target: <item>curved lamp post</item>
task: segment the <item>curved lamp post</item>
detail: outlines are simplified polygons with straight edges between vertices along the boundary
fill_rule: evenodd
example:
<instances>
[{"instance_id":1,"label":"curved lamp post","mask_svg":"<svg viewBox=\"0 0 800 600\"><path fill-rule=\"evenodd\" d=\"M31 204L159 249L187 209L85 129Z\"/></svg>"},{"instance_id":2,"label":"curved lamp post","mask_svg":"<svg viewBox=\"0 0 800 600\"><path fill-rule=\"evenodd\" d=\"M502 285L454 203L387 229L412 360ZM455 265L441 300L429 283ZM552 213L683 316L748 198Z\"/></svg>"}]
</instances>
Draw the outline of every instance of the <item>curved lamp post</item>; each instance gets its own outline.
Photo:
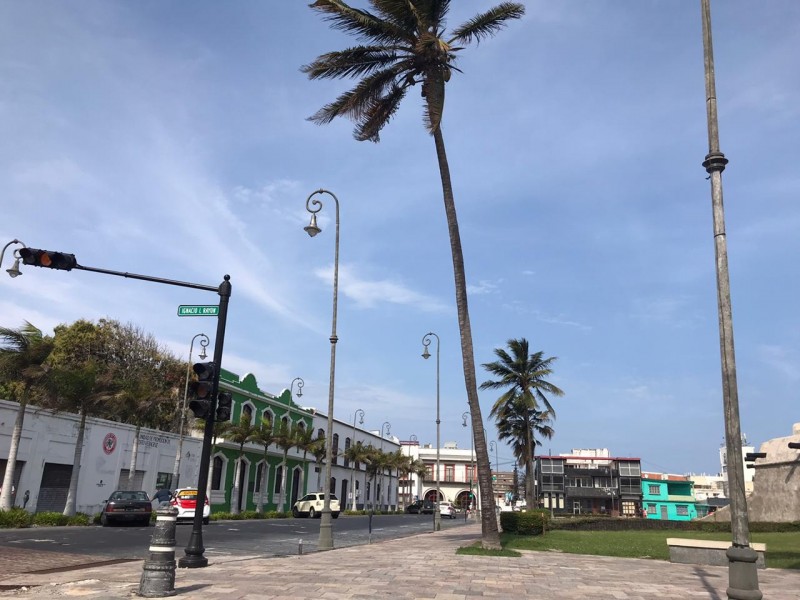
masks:
<instances>
[{"instance_id":1,"label":"curved lamp post","mask_svg":"<svg viewBox=\"0 0 800 600\"><path fill-rule=\"evenodd\" d=\"M462 414L462 419L463 421L462 426L467 428L467 423L469 419L471 447L470 452L471 477L470 478L470 504L472 503L473 497L472 484L475 477L475 471L473 459L473 451L474 441L472 432L471 413L467 411ZM476 507L478 511L477 500L477 494L474 494Z\"/></svg>"},{"instance_id":2,"label":"curved lamp post","mask_svg":"<svg viewBox=\"0 0 800 600\"><path fill-rule=\"evenodd\" d=\"M492 440L491 442L490 440L489 451L495 451L495 480L496 482L499 472L498 447L496 441ZM495 498L495 506L498 506L497 502L497 498Z\"/></svg>"},{"instance_id":3,"label":"curved lamp post","mask_svg":"<svg viewBox=\"0 0 800 600\"><path fill-rule=\"evenodd\" d=\"M385 469L381 468L380 487L380 496L379 500L380 504L379 510L383 511L384 485L384 475ZM385 435L390 435L390 429L391 425L388 421L381 424L381 443L380 448L382 454L383 451L384 427L385 425Z\"/></svg>"},{"instance_id":4,"label":"curved lamp post","mask_svg":"<svg viewBox=\"0 0 800 600\"><path fill-rule=\"evenodd\" d=\"M199 336L200 340L201 350L199 357L203 361L207 356L206 349L210 342L208 336L203 333L198 333L192 339L190 345L189 359L188 360L184 394L179 424L179 436L172 478L172 490L179 488L180 468L186 416L186 408L190 375L192 364L193 343Z\"/></svg>"},{"instance_id":5,"label":"curved lamp post","mask_svg":"<svg viewBox=\"0 0 800 600\"><path fill-rule=\"evenodd\" d=\"M437 342L436 357L436 490L437 494L434 512L434 531L439 531L441 528L441 520L440 503L441 499L440 484L440 359L440 341L439 336L435 333L429 331L422 339L424 349L422 357L427 360L430 356L428 348L432 340L431 336L435 337Z\"/></svg>"},{"instance_id":6,"label":"curved lamp post","mask_svg":"<svg viewBox=\"0 0 800 600\"><path fill-rule=\"evenodd\" d=\"M317 224L316 215L321 209L323 205L316 195L327 194L331 196L335 203L335 242L333 294L332 329L330 340L331 345L329 391L327 418L325 479L323 508L321 514L320 529L318 549L333 549L332 522L330 503L330 490L332 459L335 366L336 344L338 340L336 332L338 296L339 231L340 233L339 206L338 198L331 192L323 189L319 189L310 194L306 201L306 209L311 215L310 223L304 229L311 238L315 236L322 231Z\"/></svg>"},{"instance_id":7,"label":"curved lamp post","mask_svg":"<svg viewBox=\"0 0 800 600\"><path fill-rule=\"evenodd\" d=\"M15 278L23 273L19 270L19 262L20 258L17 253L19 249L15 249L13 256L15 260L11 268L6 270L10 277ZM2 263L6 249L13 244L20 244L23 248L27 246L24 243L17 239L13 239L13 240L6 244L0 252L0 266L2 266Z\"/></svg>"},{"instance_id":8,"label":"curved lamp post","mask_svg":"<svg viewBox=\"0 0 800 600\"><path fill-rule=\"evenodd\" d=\"M352 509L355 513L357 509L356 501L357 501L354 485L354 478L356 463L354 460L351 469L350 487L352 498ZM359 424L363 424L365 413L362 409L357 409L354 414L353 427L353 436L351 444L351 447L354 447L356 443L355 437L356 429L356 418L360 416ZM346 504L346 498L344 500Z\"/></svg>"},{"instance_id":9,"label":"curved lamp post","mask_svg":"<svg viewBox=\"0 0 800 600\"><path fill-rule=\"evenodd\" d=\"M304 381L301 377L297 377L292 380L292 381L290 385L290 395L293 394L293 387L296 380L298 383L298 392L297 396L298 398L302 397L302 389L304 385Z\"/></svg>"}]
</instances>

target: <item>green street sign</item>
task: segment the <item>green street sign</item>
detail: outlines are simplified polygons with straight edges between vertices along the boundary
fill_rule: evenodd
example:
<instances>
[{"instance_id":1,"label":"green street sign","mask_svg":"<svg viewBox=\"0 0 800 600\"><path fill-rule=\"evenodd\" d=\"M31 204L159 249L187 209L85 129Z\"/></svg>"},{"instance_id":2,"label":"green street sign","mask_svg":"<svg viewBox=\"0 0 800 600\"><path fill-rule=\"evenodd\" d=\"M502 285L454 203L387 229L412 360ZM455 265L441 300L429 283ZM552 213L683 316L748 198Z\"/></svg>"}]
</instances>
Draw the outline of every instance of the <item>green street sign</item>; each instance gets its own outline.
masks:
<instances>
[{"instance_id":1,"label":"green street sign","mask_svg":"<svg viewBox=\"0 0 800 600\"><path fill-rule=\"evenodd\" d=\"M497 478L494 474L492 477L492 480L493 482L497 480Z\"/></svg>"},{"instance_id":2,"label":"green street sign","mask_svg":"<svg viewBox=\"0 0 800 600\"><path fill-rule=\"evenodd\" d=\"M219 312L219 305L180 305L178 308L178 316L218 316Z\"/></svg>"}]
</instances>

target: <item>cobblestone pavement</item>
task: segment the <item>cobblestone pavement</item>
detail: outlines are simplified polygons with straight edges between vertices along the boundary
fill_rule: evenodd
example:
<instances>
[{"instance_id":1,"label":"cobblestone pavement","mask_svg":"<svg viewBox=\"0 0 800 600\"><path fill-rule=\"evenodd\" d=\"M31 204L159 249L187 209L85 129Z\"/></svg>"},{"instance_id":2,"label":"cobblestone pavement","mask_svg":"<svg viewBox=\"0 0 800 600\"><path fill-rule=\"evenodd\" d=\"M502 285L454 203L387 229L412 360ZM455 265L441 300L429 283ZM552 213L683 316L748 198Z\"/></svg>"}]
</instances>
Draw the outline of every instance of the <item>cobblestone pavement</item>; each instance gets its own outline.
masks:
<instances>
[{"instance_id":1,"label":"cobblestone pavement","mask_svg":"<svg viewBox=\"0 0 800 600\"><path fill-rule=\"evenodd\" d=\"M454 549L480 539L479 523L457 529L317 553L279 558L243 557L210 560L210 566L200 569L177 569L175 591L180 598L204 600L286 600L315 599L374 600L379 598L430 600L463 600L477 598L583 600L587 599L632 600L725 600L728 577L727 568L674 564L662 561L574 555L554 552L525 552L521 558L457 556ZM109 600L136 598L142 571L142 561L48 574L28 574L6 577L0 597L53 598L79 597ZM766 600L800 600L800 571L768 569L759 571L760 588ZM29 588L9 589L23 584Z\"/></svg>"}]
</instances>

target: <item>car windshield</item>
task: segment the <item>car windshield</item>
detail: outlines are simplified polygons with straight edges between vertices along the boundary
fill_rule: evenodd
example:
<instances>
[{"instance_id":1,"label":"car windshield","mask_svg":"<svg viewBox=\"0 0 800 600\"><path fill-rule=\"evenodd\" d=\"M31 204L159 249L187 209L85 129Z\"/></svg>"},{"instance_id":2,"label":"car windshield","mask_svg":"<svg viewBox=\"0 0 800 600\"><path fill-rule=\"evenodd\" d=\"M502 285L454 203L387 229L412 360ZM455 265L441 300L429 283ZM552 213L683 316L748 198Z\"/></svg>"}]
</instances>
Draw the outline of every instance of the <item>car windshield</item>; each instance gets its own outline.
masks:
<instances>
[{"instance_id":1,"label":"car windshield","mask_svg":"<svg viewBox=\"0 0 800 600\"><path fill-rule=\"evenodd\" d=\"M121 492L116 492L110 497L109 501L113 502L124 501L149 501L149 497L148 497L146 492L142 491L119 491Z\"/></svg>"}]
</instances>

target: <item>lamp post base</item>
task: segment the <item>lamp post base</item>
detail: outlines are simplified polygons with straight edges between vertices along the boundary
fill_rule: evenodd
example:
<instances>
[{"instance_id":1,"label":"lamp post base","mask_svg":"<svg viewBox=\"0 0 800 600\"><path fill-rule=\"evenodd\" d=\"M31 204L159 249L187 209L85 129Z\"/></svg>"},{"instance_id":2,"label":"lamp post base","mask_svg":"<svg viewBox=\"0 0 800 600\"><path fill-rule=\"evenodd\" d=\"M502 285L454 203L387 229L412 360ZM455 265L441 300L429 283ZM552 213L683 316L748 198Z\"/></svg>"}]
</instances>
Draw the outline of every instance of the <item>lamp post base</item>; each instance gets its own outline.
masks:
<instances>
[{"instance_id":1,"label":"lamp post base","mask_svg":"<svg viewBox=\"0 0 800 600\"><path fill-rule=\"evenodd\" d=\"M441 530L441 515L439 511L437 510L434 514L434 532L436 532Z\"/></svg>"},{"instance_id":2,"label":"lamp post base","mask_svg":"<svg viewBox=\"0 0 800 600\"><path fill-rule=\"evenodd\" d=\"M729 586L726 591L728 598L732 600L761 600L763 595L759 588L756 562L758 557L758 553L749 546L730 546L726 553L729 560Z\"/></svg>"},{"instance_id":3,"label":"lamp post base","mask_svg":"<svg viewBox=\"0 0 800 600\"><path fill-rule=\"evenodd\" d=\"M204 555L204 550L201 530L197 526L191 533L189 542L184 550L185 556L178 560L178 568L200 568L208 566L208 560Z\"/></svg>"},{"instance_id":4,"label":"lamp post base","mask_svg":"<svg viewBox=\"0 0 800 600\"><path fill-rule=\"evenodd\" d=\"M332 517L330 508L323 508L320 521L320 531L318 545L318 550L329 550L334 548L332 532Z\"/></svg>"}]
</instances>

